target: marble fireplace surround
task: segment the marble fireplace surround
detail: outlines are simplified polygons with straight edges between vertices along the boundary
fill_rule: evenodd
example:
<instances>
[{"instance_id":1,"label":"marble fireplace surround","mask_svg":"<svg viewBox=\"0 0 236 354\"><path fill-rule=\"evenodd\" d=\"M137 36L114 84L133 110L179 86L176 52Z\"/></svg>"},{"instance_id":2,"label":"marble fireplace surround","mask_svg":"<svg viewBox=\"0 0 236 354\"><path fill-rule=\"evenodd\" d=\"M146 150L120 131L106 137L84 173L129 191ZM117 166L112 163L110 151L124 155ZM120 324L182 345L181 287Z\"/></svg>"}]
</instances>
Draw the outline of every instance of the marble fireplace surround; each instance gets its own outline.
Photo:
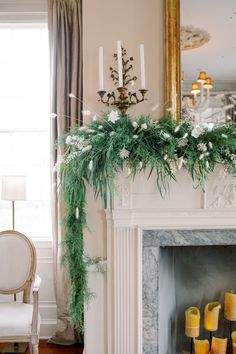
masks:
<instances>
[{"instance_id":1,"label":"marble fireplace surround","mask_svg":"<svg viewBox=\"0 0 236 354\"><path fill-rule=\"evenodd\" d=\"M206 303L217 300L223 303L223 293L236 288L235 270L236 264L236 246L236 234L236 230L220 229L213 230L143 230L143 293L142 297L143 303L143 354L173 354L188 353L189 341L184 334L184 310L188 307L193 305L199 307L202 312ZM220 326L216 336L222 337L229 334L227 324L221 311ZM201 327L201 339L207 335Z\"/></svg>"},{"instance_id":2,"label":"marble fireplace surround","mask_svg":"<svg viewBox=\"0 0 236 354\"><path fill-rule=\"evenodd\" d=\"M193 188L193 184L189 176L181 171L177 176L178 183L173 182L170 186L170 194L163 200L158 193L154 176L147 181L146 176L140 174L134 181L128 176L126 170L118 179L113 211L106 210L107 246L107 273L106 288L107 300L105 306L106 319L104 324L105 332L103 353L108 354L166 354L154 349L147 349L147 343L151 344L151 340L147 336L147 330L148 326L143 317L143 239L143 235L149 230L155 231L166 230L222 230L236 229L236 195L235 188L236 182L220 170L209 178L204 193L197 189ZM224 244L224 240L216 238L218 242ZM184 242L191 242L191 238L187 238Z\"/></svg>"}]
</instances>

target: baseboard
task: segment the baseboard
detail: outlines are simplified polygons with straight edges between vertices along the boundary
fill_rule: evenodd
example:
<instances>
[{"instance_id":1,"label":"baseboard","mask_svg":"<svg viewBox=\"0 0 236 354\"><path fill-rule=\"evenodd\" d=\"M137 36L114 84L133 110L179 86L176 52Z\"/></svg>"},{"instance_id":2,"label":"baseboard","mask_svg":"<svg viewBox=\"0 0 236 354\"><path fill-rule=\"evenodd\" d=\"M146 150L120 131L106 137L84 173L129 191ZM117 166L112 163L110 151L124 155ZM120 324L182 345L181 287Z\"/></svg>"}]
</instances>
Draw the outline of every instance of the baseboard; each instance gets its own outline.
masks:
<instances>
[{"instance_id":1,"label":"baseboard","mask_svg":"<svg viewBox=\"0 0 236 354\"><path fill-rule=\"evenodd\" d=\"M57 320L51 319L43 319L41 320L40 331L40 339L47 339L51 337L55 332L56 330Z\"/></svg>"}]
</instances>

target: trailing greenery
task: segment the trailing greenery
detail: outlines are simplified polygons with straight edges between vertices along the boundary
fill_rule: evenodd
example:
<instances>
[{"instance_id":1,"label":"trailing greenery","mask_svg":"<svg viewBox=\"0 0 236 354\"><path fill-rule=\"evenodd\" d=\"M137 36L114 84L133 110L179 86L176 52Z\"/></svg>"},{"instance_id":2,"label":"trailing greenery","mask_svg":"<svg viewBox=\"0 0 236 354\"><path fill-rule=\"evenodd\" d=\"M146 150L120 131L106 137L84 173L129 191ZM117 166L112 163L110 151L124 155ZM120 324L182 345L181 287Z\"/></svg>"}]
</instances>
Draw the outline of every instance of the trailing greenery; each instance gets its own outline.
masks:
<instances>
[{"instance_id":1,"label":"trailing greenery","mask_svg":"<svg viewBox=\"0 0 236 354\"><path fill-rule=\"evenodd\" d=\"M134 176L141 171L148 171L148 177L155 171L157 187L163 197L166 193L170 179L175 180L176 170L184 169L189 172L195 185L199 186L203 189L208 176L220 163L230 175L236 176L236 123L230 123L214 127L192 125L188 122L177 123L170 118L164 118L154 121L149 117L142 116L133 122L129 116L119 116L117 112L113 112L105 114L103 119L95 119L85 127L76 128L65 135L60 143L64 145L64 154L60 169L61 186L65 203L65 261L68 267L71 283L70 302L69 313L73 324L79 328L83 328L83 308L91 295L87 284L87 271L88 261L83 252L83 231L86 225L86 191L87 185L91 185L94 191L95 197L102 196L105 209L108 203L112 206L112 197L115 187L115 177L125 166L128 174Z\"/></svg>"}]
</instances>

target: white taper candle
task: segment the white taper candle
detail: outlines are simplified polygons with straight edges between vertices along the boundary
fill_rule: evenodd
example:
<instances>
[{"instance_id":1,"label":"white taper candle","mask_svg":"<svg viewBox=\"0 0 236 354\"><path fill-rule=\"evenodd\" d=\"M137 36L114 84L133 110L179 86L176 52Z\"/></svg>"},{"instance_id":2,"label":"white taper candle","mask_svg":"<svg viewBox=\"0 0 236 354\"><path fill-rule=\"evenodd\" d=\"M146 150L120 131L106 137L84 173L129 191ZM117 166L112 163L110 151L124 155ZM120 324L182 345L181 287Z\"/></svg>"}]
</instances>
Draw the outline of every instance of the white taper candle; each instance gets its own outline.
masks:
<instances>
[{"instance_id":1,"label":"white taper candle","mask_svg":"<svg viewBox=\"0 0 236 354\"><path fill-rule=\"evenodd\" d=\"M140 44L140 61L141 77L141 89L145 89L146 88L145 77L145 66L144 49L144 44Z\"/></svg>"},{"instance_id":2,"label":"white taper candle","mask_svg":"<svg viewBox=\"0 0 236 354\"><path fill-rule=\"evenodd\" d=\"M123 70L122 66L123 68L122 61L122 49L121 42L119 39L117 42L117 51L118 67L118 71L119 83L119 87L122 87L123 85Z\"/></svg>"},{"instance_id":3,"label":"white taper candle","mask_svg":"<svg viewBox=\"0 0 236 354\"><path fill-rule=\"evenodd\" d=\"M103 48L101 45L99 48L99 91L103 91L104 89L104 81L103 64Z\"/></svg>"}]
</instances>

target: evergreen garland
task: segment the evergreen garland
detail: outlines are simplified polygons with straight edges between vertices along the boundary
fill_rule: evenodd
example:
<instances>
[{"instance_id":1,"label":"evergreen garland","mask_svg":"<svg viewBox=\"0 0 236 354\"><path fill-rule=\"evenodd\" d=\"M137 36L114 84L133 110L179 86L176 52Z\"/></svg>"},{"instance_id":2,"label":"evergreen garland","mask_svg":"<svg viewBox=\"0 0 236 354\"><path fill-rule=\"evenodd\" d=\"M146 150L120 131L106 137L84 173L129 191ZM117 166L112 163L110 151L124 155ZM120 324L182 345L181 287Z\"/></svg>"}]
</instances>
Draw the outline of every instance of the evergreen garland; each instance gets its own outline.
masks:
<instances>
[{"instance_id":1,"label":"evergreen garland","mask_svg":"<svg viewBox=\"0 0 236 354\"><path fill-rule=\"evenodd\" d=\"M164 196L170 180L175 180L175 171L182 168L189 172L194 182L204 190L204 185L209 173L213 172L217 165L221 164L227 172L236 178L236 124L231 122L211 129L207 126L194 126L184 121L179 124L170 118L164 118L154 121L150 117L142 116L136 121L132 121L129 116L120 116L117 112L106 113L103 119L95 119L86 126L73 129L63 137L60 143L64 145L65 153L60 168L61 187L65 204L65 218L64 222L65 236L64 244L65 248L64 259L68 267L71 284L69 313L71 320L75 327L83 330L83 310L91 295L87 280L87 269L89 261L84 254L83 231L86 225L86 185L91 185L94 191L95 197L101 196L104 202L104 208L107 208L108 201L112 207L112 200L107 200L109 195L112 198L115 186L115 178L118 172L122 170L124 166L128 166L130 175L134 176L141 171L148 171L149 177L155 170L157 187L162 196Z\"/></svg>"}]
</instances>

